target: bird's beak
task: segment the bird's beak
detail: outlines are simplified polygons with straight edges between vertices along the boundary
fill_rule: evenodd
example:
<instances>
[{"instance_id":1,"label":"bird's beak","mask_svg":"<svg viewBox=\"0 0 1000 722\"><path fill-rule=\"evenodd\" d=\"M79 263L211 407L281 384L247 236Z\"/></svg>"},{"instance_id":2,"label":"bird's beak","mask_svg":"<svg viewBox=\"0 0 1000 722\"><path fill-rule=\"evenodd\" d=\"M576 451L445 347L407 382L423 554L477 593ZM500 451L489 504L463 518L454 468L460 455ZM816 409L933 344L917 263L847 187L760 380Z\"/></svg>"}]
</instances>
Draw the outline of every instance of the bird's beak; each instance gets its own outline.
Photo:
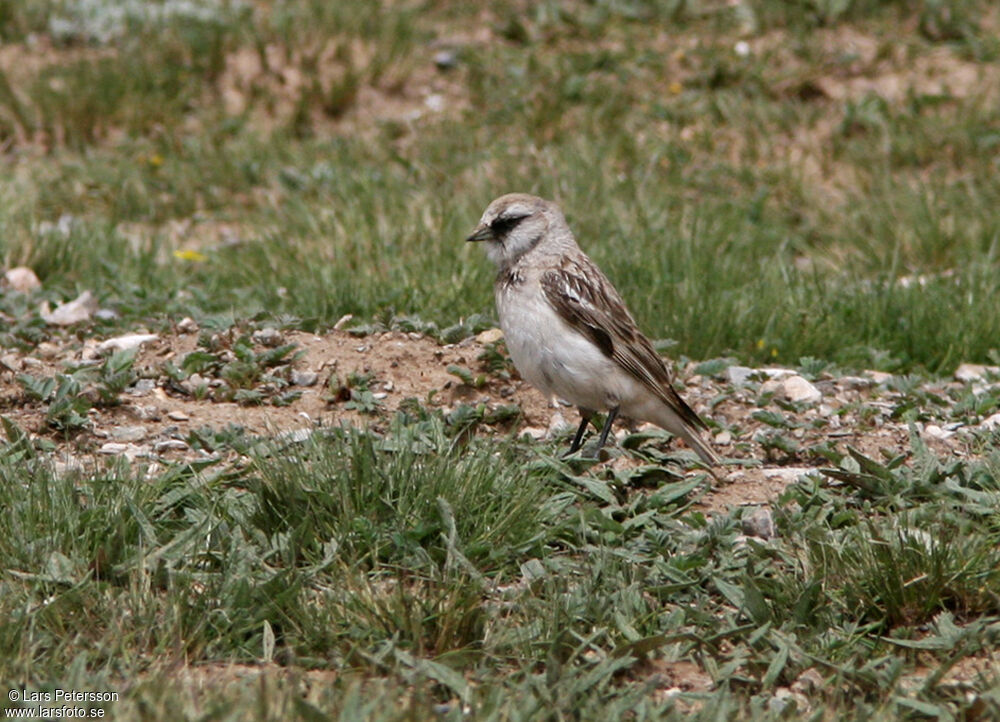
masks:
<instances>
[{"instance_id":1,"label":"bird's beak","mask_svg":"<svg viewBox=\"0 0 1000 722\"><path fill-rule=\"evenodd\" d=\"M466 242L478 242L490 240L495 240L495 235L492 229L487 225L480 225L466 238Z\"/></svg>"}]
</instances>

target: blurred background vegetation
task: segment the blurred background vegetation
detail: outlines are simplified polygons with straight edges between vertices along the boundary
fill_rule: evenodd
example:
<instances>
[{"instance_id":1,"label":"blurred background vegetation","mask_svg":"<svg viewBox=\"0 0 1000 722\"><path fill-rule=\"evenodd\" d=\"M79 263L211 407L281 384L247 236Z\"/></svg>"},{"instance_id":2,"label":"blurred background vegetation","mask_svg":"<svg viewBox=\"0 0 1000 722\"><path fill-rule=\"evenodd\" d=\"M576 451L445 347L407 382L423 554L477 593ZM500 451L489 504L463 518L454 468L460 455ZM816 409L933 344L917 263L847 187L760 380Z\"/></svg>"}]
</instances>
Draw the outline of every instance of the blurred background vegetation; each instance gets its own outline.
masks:
<instances>
[{"instance_id":1,"label":"blurred background vegetation","mask_svg":"<svg viewBox=\"0 0 1000 722\"><path fill-rule=\"evenodd\" d=\"M745 361L793 363L808 355L855 367L943 372L963 361L998 361L1000 208L1000 11L987 0L621 0L326 2L3 0L0 4L0 262L32 266L53 302L89 288L123 319L165 324L178 316L276 317L288 325L322 329L348 313L389 325L404 314L445 326L473 313L492 314L491 267L461 241L492 197L517 189L560 201L583 248L606 269L651 337L675 340L674 353L700 359L729 354ZM5 325L6 343L29 343L38 332L30 321ZM5 297L2 310L18 318L16 302Z\"/></svg>"}]
</instances>

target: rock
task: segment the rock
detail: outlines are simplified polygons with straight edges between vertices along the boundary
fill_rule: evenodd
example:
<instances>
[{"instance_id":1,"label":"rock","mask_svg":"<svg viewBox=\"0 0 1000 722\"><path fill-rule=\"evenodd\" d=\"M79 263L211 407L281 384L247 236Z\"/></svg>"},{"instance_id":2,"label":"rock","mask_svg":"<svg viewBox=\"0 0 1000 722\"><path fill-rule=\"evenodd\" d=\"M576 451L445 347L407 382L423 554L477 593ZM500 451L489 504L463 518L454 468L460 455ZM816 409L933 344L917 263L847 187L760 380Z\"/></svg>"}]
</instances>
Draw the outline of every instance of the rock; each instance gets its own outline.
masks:
<instances>
[{"instance_id":1,"label":"rock","mask_svg":"<svg viewBox=\"0 0 1000 722\"><path fill-rule=\"evenodd\" d=\"M767 394L774 395L783 394L783 385L779 380L773 379L769 379L760 386L759 391L762 395Z\"/></svg>"},{"instance_id":2,"label":"rock","mask_svg":"<svg viewBox=\"0 0 1000 722\"><path fill-rule=\"evenodd\" d=\"M38 343L36 350L37 355L41 357L42 359L51 360L57 357L60 353L60 347L53 343L45 341Z\"/></svg>"},{"instance_id":3,"label":"rock","mask_svg":"<svg viewBox=\"0 0 1000 722\"><path fill-rule=\"evenodd\" d=\"M805 467L775 467L777 468L763 469L763 473L766 478L773 479L779 479L787 483L792 483L798 480L798 478L806 474L814 472L816 469Z\"/></svg>"},{"instance_id":4,"label":"rock","mask_svg":"<svg viewBox=\"0 0 1000 722\"><path fill-rule=\"evenodd\" d=\"M4 275L2 285L20 293L27 294L32 292L40 288L41 284L36 274L28 267L20 266L8 270Z\"/></svg>"},{"instance_id":5,"label":"rock","mask_svg":"<svg viewBox=\"0 0 1000 722\"><path fill-rule=\"evenodd\" d=\"M735 385L743 385L755 371L747 366L734 366L727 367L726 372L726 377L729 382Z\"/></svg>"},{"instance_id":6,"label":"rock","mask_svg":"<svg viewBox=\"0 0 1000 722\"><path fill-rule=\"evenodd\" d=\"M810 382L801 376L793 375L784 379L783 384L783 390L784 394L788 400L797 403L818 403L822 398L822 393Z\"/></svg>"},{"instance_id":7,"label":"rock","mask_svg":"<svg viewBox=\"0 0 1000 722\"><path fill-rule=\"evenodd\" d=\"M110 338L98 344L97 348L100 353L107 353L115 351L122 351L139 348L143 344L153 341L159 338L157 334L138 334L131 334Z\"/></svg>"},{"instance_id":8,"label":"rock","mask_svg":"<svg viewBox=\"0 0 1000 722\"><path fill-rule=\"evenodd\" d=\"M934 424L928 424L923 427L922 433L925 437L936 439L944 439L951 435L939 426Z\"/></svg>"},{"instance_id":9,"label":"rock","mask_svg":"<svg viewBox=\"0 0 1000 722\"><path fill-rule=\"evenodd\" d=\"M814 668L810 667L801 673L791 687L792 691L808 695L823 689L825 686L825 681L819 672Z\"/></svg>"},{"instance_id":10,"label":"rock","mask_svg":"<svg viewBox=\"0 0 1000 722\"><path fill-rule=\"evenodd\" d=\"M990 431L1000 428L1000 411L983 420L979 426Z\"/></svg>"},{"instance_id":11,"label":"rock","mask_svg":"<svg viewBox=\"0 0 1000 722\"><path fill-rule=\"evenodd\" d=\"M566 431L567 430L572 428L572 425L568 422L560 411L555 411L552 416L546 434L546 438L553 438Z\"/></svg>"},{"instance_id":12,"label":"rock","mask_svg":"<svg viewBox=\"0 0 1000 722\"><path fill-rule=\"evenodd\" d=\"M962 363L956 370L954 376L957 380L967 383L984 380L989 375L1000 376L1000 367L977 364Z\"/></svg>"},{"instance_id":13,"label":"rock","mask_svg":"<svg viewBox=\"0 0 1000 722\"><path fill-rule=\"evenodd\" d=\"M476 336L476 341L483 345L495 343L502 339L504 334L502 330L498 328L494 328L483 331Z\"/></svg>"},{"instance_id":14,"label":"rock","mask_svg":"<svg viewBox=\"0 0 1000 722\"><path fill-rule=\"evenodd\" d=\"M189 394L194 395L203 392L209 385L209 380L196 373L192 374L185 380L180 383L181 387Z\"/></svg>"},{"instance_id":15,"label":"rock","mask_svg":"<svg viewBox=\"0 0 1000 722\"><path fill-rule=\"evenodd\" d=\"M872 370L867 370L863 372L868 375L877 385L885 384L892 380L893 374Z\"/></svg>"},{"instance_id":16,"label":"rock","mask_svg":"<svg viewBox=\"0 0 1000 722\"><path fill-rule=\"evenodd\" d=\"M290 375L290 380L292 385L308 387L316 385L319 377L318 373L314 371L303 371L293 370Z\"/></svg>"},{"instance_id":17,"label":"rock","mask_svg":"<svg viewBox=\"0 0 1000 722\"><path fill-rule=\"evenodd\" d=\"M341 330L354 318L353 314L345 314L334 324L333 329L336 330ZM418 337L420 336L418 333Z\"/></svg>"},{"instance_id":18,"label":"rock","mask_svg":"<svg viewBox=\"0 0 1000 722\"><path fill-rule=\"evenodd\" d=\"M143 396L148 394L156 387L157 383L155 379L138 379L128 391L131 396Z\"/></svg>"},{"instance_id":19,"label":"rock","mask_svg":"<svg viewBox=\"0 0 1000 722\"><path fill-rule=\"evenodd\" d=\"M285 441L292 443L301 443L306 441L313 435L314 431L312 428L304 427L283 432L276 437L278 440Z\"/></svg>"},{"instance_id":20,"label":"rock","mask_svg":"<svg viewBox=\"0 0 1000 722\"><path fill-rule=\"evenodd\" d=\"M189 449L189 445L184 441L176 439L170 439L158 442L154 446L154 450L159 453L162 453L168 451L184 451Z\"/></svg>"},{"instance_id":21,"label":"rock","mask_svg":"<svg viewBox=\"0 0 1000 722\"><path fill-rule=\"evenodd\" d=\"M770 379L779 379L794 374L793 370L781 368L769 368L753 369L743 366L729 366L726 371L726 376L730 383L741 385L745 384L751 376L759 374L763 375Z\"/></svg>"},{"instance_id":22,"label":"rock","mask_svg":"<svg viewBox=\"0 0 1000 722\"><path fill-rule=\"evenodd\" d=\"M178 333L184 334L195 333L199 331L199 326L191 317L184 317L176 326Z\"/></svg>"},{"instance_id":23,"label":"rock","mask_svg":"<svg viewBox=\"0 0 1000 722\"><path fill-rule=\"evenodd\" d=\"M801 693L795 692L786 687L780 687L775 690L774 695L768 702L768 708L774 714L780 716L788 714L792 711L807 714L811 708L807 697Z\"/></svg>"},{"instance_id":24,"label":"rock","mask_svg":"<svg viewBox=\"0 0 1000 722\"><path fill-rule=\"evenodd\" d=\"M23 366L22 360L16 354L6 354L0 357L0 365L13 372L20 372Z\"/></svg>"},{"instance_id":25,"label":"rock","mask_svg":"<svg viewBox=\"0 0 1000 722\"><path fill-rule=\"evenodd\" d=\"M145 405L137 404L127 408L135 419L142 421L150 421L155 422L161 419L160 410L154 405Z\"/></svg>"},{"instance_id":26,"label":"rock","mask_svg":"<svg viewBox=\"0 0 1000 722\"><path fill-rule=\"evenodd\" d=\"M57 306L55 310L49 312L48 303L43 303L40 309L40 314L44 321L51 325L67 326L88 321L97 310L98 306L96 298L88 291L84 291L74 300Z\"/></svg>"},{"instance_id":27,"label":"rock","mask_svg":"<svg viewBox=\"0 0 1000 722\"><path fill-rule=\"evenodd\" d=\"M86 470L84 464L79 460L68 456L65 460L55 460L53 463L53 469L57 477L63 477L72 474L82 473Z\"/></svg>"},{"instance_id":28,"label":"rock","mask_svg":"<svg viewBox=\"0 0 1000 722\"><path fill-rule=\"evenodd\" d=\"M119 318L119 314L115 311L111 309L99 309L94 313L96 319L107 322L116 320Z\"/></svg>"},{"instance_id":29,"label":"rock","mask_svg":"<svg viewBox=\"0 0 1000 722\"><path fill-rule=\"evenodd\" d=\"M149 456L150 451L148 447L140 446L130 443L107 442L98 449L98 453L104 455L109 455L124 456L130 461L138 457L145 457Z\"/></svg>"},{"instance_id":30,"label":"rock","mask_svg":"<svg viewBox=\"0 0 1000 722\"><path fill-rule=\"evenodd\" d=\"M454 68L458 63L458 57L454 50L444 49L435 53L433 60L435 65L442 70L448 70Z\"/></svg>"},{"instance_id":31,"label":"rock","mask_svg":"<svg viewBox=\"0 0 1000 722\"><path fill-rule=\"evenodd\" d=\"M267 327L253 332L252 336L252 340L257 343L267 347L276 347L283 343L284 339L283 334L275 328Z\"/></svg>"},{"instance_id":32,"label":"rock","mask_svg":"<svg viewBox=\"0 0 1000 722\"><path fill-rule=\"evenodd\" d=\"M732 443L732 435L730 431L724 430L715 436L712 441L718 445L726 446Z\"/></svg>"},{"instance_id":33,"label":"rock","mask_svg":"<svg viewBox=\"0 0 1000 722\"><path fill-rule=\"evenodd\" d=\"M538 427L526 427L520 430L520 436L527 436L533 440L538 441L544 439L547 432L546 430Z\"/></svg>"},{"instance_id":34,"label":"rock","mask_svg":"<svg viewBox=\"0 0 1000 722\"><path fill-rule=\"evenodd\" d=\"M127 426L114 428L110 432L110 437L114 440L120 442L133 442L143 440L147 435L147 431L145 427L137 425L135 426Z\"/></svg>"},{"instance_id":35,"label":"rock","mask_svg":"<svg viewBox=\"0 0 1000 722\"><path fill-rule=\"evenodd\" d=\"M184 412L180 410L174 410L167 413L167 417L172 420L177 421L186 421L190 419L189 415Z\"/></svg>"},{"instance_id":36,"label":"rock","mask_svg":"<svg viewBox=\"0 0 1000 722\"><path fill-rule=\"evenodd\" d=\"M849 390L863 390L869 388L876 384L875 379L857 376L847 376L837 379L837 384L842 387Z\"/></svg>"},{"instance_id":37,"label":"rock","mask_svg":"<svg viewBox=\"0 0 1000 722\"><path fill-rule=\"evenodd\" d=\"M756 508L748 514L744 514L741 520L741 525L743 533L748 536L752 536L764 539L770 539L776 536L776 530L772 515L769 508L762 506Z\"/></svg>"}]
</instances>

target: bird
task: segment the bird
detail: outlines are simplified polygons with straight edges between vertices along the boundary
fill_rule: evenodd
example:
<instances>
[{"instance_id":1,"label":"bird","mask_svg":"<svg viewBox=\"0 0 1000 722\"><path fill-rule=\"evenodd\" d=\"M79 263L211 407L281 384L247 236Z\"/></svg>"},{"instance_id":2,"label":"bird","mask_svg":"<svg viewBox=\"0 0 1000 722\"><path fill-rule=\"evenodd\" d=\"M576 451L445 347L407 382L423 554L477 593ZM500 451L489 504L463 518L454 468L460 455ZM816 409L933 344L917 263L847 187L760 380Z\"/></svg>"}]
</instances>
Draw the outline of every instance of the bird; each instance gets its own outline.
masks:
<instances>
[{"instance_id":1,"label":"bird","mask_svg":"<svg viewBox=\"0 0 1000 722\"><path fill-rule=\"evenodd\" d=\"M709 427L675 390L671 371L638 326L618 291L594 262L580 249L560 207L554 202L526 193L509 193L493 200L466 241L483 244L497 271L494 286L495 303L508 352L522 378L548 396L561 398L580 409L581 421L568 452L570 456L580 449L586 429L596 413L607 412L596 449L602 448L618 414L654 424L683 439L707 465L719 466L720 459L699 434Z\"/></svg>"}]
</instances>

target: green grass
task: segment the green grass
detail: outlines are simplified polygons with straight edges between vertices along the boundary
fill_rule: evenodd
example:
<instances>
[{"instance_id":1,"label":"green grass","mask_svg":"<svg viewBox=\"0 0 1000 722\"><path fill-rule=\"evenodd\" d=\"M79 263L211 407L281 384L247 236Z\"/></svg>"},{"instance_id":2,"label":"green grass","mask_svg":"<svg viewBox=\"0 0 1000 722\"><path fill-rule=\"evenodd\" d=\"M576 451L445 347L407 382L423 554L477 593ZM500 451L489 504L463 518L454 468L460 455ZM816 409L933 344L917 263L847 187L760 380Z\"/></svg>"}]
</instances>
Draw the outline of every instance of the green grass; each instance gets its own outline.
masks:
<instances>
[{"instance_id":1,"label":"green grass","mask_svg":"<svg viewBox=\"0 0 1000 722\"><path fill-rule=\"evenodd\" d=\"M559 199L586 250L606 268L651 336L677 340L678 351L696 359L722 355L791 362L806 354L860 367L888 357L892 367L946 371L962 360L985 361L997 347L997 245L996 102L955 78L937 94L919 84L895 98L863 93L842 101L816 90L817 77L836 82L899 72L941 51L975 72L992 67L999 53L989 19L958 3L751 3L741 12L691 3L545 3L526 14L501 3L484 21L475 5L366 12L297 1L270 11L211 4L201 15L132 13L129 32L107 37L93 30L102 2L85 11L53 2L46 17L29 3L9 3L1 26L12 41L47 32L55 17L65 20L53 40L67 61L6 68L0 92L0 136L8 145L49 151L10 157L15 171L0 186L3 261L34 266L54 298L87 286L130 319L179 314L291 314L310 327L326 327L348 312L364 318L396 313L448 326L461 316L491 311L488 262L460 242L490 199L515 188ZM492 27L497 40L458 46L454 70L435 71L428 43L447 40L468 27ZM746 58L732 50L747 27L785 36L780 46L763 38ZM362 87L422 115L416 120L387 109L380 121ZM872 59L855 51L850 33L868 33L877 40ZM439 116L423 107L422 95L441 90L448 111ZM179 245L202 251L204 262L175 258ZM240 52L257 69L238 75L230 63ZM71 216L68 235L39 226ZM901 288L900 278L928 276L929 286ZM237 92L242 110L226 110L225 93ZM229 224L232 243L220 243L219 224ZM187 236L170 223L190 220Z\"/></svg>"},{"instance_id":2,"label":"green grass","mask_svg":"<svg viewBox=\"0 0 1000 722\"><path fill-rule=\"evenodd\" d=\"M996 679L985 678L960 688L942 681L955 663L988 652L1000 633L996 451L979 463L940 459L917 445L913 467L885 467L861 455L840 460L841 477L880 478L889 494L851 493L805 478L779 500L778 537L766 542L740 536L740 507L709 522L690 507L705 478L658 481L655 492L639 488L649 472L582 477L521 445L475 439L463 447L439 420L400 416L387 436L333 430L296 444L253 443L244 469L215 462L156 470L118 464L88 471L57 472L25 441L6 447L0 463L0 550L4 558L0 676L38 690L67 685L122 693L122 700L105 706L115 718L212 716L228 704L244 719L311 719L319 712L378 719L456 717L465 706L478 718L610 717L695 711L703 719L775 713L774 695L810 669L827 683L800 699L829 714L890 718L916 709L939 717L995 709ZM689 660L714 682L713 689L663 696L655 661ZM176 674L177 665L221 683L201 692ZM651 452L637 436L633 454ZM856 476L858 458L869 476Z\"/></svg>"}]
</instances>

